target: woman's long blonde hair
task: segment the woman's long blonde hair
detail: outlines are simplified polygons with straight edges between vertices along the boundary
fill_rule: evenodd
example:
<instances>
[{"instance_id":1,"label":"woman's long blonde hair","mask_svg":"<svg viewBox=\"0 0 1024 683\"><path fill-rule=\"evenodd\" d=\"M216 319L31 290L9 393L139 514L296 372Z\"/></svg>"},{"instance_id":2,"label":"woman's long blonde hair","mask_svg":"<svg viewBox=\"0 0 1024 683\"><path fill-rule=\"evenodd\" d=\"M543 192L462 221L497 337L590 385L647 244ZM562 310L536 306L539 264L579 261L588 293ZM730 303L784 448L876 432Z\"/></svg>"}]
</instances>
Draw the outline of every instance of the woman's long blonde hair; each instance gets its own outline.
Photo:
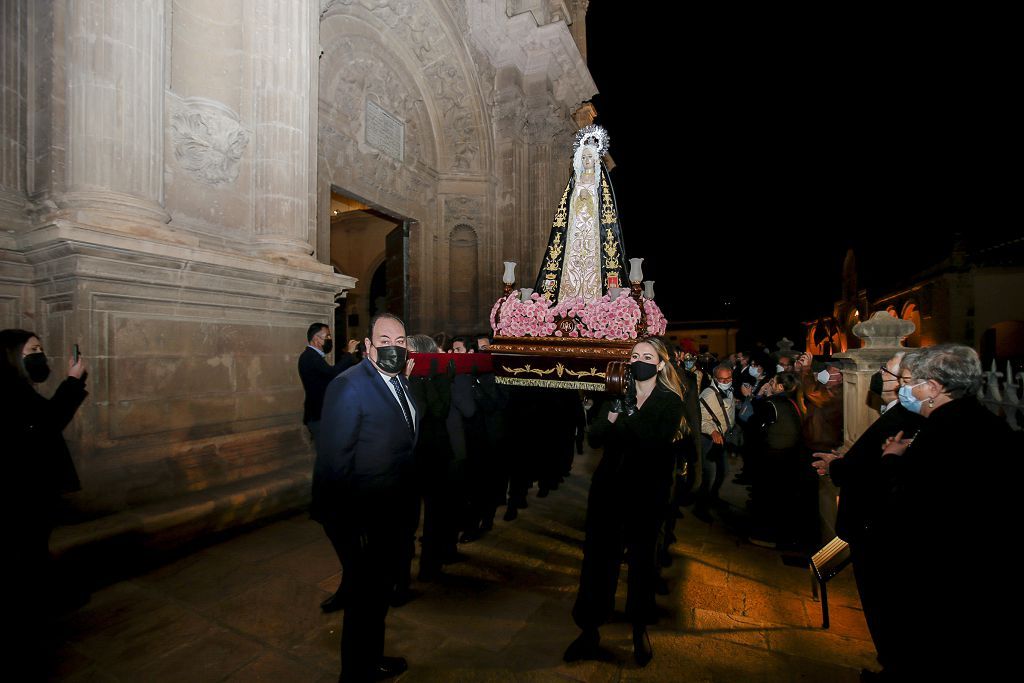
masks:
<instances>
[{"instance_id":1,"label":"woman's long blonde hair","mask_svg":"<svg viewBox=\"0 0 1024 683\"><path fill-rule=\"evenodd\" d=\"M632 349L641 343L645 343L653 347L663 365L662 369L658 372L658 385L676 394L681 401L685 401L685 387L682 383L672 363L667 346L660 337L648 336L638 340ZM685 415L682 415L675 440L682 438L690 431L690 427L686 421Z\"/></svg>"}]
</instances>

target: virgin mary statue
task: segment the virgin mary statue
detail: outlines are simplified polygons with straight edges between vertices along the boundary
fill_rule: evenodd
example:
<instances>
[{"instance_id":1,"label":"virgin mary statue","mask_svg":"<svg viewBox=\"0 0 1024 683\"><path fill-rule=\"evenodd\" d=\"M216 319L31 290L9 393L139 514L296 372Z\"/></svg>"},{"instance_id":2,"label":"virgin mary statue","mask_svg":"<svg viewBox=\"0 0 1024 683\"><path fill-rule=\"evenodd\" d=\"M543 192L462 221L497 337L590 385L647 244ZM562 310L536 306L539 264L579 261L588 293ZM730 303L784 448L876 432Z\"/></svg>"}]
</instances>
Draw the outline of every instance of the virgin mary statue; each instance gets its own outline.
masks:
<instances>
[{"instance_id":1,"label":"virgin mary statue","mask_svg":"<svg viewBox=\"0 0 1024 683\"><path fill-rule=\"evenodd\" d=\"M624 286L626 258L614 192L603 159L608 150L609 140L606 130L599 126L591 125L577 131L573 151L573 169L555 214L541 269L534 289L552 302L576 296L590 301L601 297L611 288Z\"/></svg>"}]
</instances>

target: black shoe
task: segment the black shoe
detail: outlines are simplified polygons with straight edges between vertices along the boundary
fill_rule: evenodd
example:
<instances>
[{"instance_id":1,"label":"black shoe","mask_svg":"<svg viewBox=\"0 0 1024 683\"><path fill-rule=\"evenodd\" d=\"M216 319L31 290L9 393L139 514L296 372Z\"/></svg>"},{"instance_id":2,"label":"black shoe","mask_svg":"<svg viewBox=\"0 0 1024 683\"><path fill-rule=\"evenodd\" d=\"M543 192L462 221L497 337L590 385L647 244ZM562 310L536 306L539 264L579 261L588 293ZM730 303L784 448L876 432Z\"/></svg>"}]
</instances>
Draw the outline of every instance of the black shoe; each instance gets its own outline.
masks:
<instances>
[{"instance_id":1,"label":"black shoe","mask_svg":"<svg viewBox=\"0 0 1024 683\"><path fill-rule=\"evenodd\" d=\"M488 532L492 530L494 525L493 518L483 519L480 525L480 531L484 533Z\"/></svg>"},{"instance_id":2,"label":"black shoe","mask_svg":"<svg viewBox=\"0 0 1024 683\"><path fill-rule=\"evenodd\" d=\"M713 519L709 512L706 508L698 506L694 508L693 513L694 517L701 521L709 524L713 523Z\"/></svg>"},{"instance_id":3,"label":"black shoe","mask_svg":"<svg viewBox=\"0 0 1024 683\"><path fill-rule=\"evenodd\" d=\"M444 576L441 567L427 567L425 568L421 566L416 579L420 582L437 582Z\"/></svg>"},{"instance_id":4,"label":"black shoe","mask_svg":"<svg viewBox=\"0 0 1024 683\"><path fill-rule=\"evenodd\" d=\"M401 657L392 657L382 656L377 666L371 672L371 680L378 681L396 677L403 673L409 668L406 659Z\"/></svg>"},{"instance_id":5,"label":"black shoe","mask_svg":"<svg viewBox=\"0 0 1024 683\"><path fill-rule=\"evenodd\" d=\"M592 660L601 658L600 637L597 631L585 631L570 644L563 655L563 660L567 662L573 662L583 660Z\"/></svg>"},{"instance_id":6,"label":"black shoe","mask_svg":"<svg viewBox=\"0 0 1024 683\"><path fill-rule=\"evenodd\" d=\"M537 498L544 498L548 496L549 492L549 488L546 486L542 486L538 488Z\"/></svg>"},{"instance_id":7,"label":"black shoe","mask_svg":"<svg viewBox=\"0 0 1024 683\"><path fill-rule=\"evenodd\" d=\"M390 605L395 608L401 607L407 604L417 597L419 594L407 587L405 587L396 589L393 593L390 601Z\"/></svg>"},{"instance_id":8,"label":"black shoe","mask_svg":"<svg viewBox=\"0 0 1024 683\"><path fill-rule=\"evenodd\" d=\"M459 539L459 544L465 544L473 542L480 538L480 534L478 530L467 530L462 533Z\"/></svg>"},{"instance_id":9,"label":"black shoe","mask_svg":"<svg viewBox=\"0 0 1024 683\"><path fill-rule=\"evenodd\" d=\"M442 565L448 565L463 562L468 559L468 556L458 551L452 551L454 552L447 553L442 560Z\"/></svg>"},{"instance_id":10,"label":"black shoe","mask_svg":"<svg viewBox=\"0 0 1024 683\"><path fill-rule=\"evenodd\" d=\"M653 651L647 631L645 627L634 627L633 632L633 637L634 657L637 663L640 667L644 667L650 662L653 657Z\"/></svg>"},{"instance_id":11,"label":"black shoe","mask_svg":"<svg viewBox=\"0 0 1024 683\"><path fill-rule=\"evenodd\" d=\"M345 600L339 587L339 590L321 602L320 607L323 613L332 613L344 609L345 605Z\"/></svg>"},{"instance_id":12,"label":"black shoe","mask_svg":"<svg viewBox=\"0 0 1024 683\"><path fill-rule=\"evenodd\" d=\"M503 520L507 522L513 521L518 518L518 513L517 509L515 505L509 504L503 516Z\"/></svg>"}]
</instances>

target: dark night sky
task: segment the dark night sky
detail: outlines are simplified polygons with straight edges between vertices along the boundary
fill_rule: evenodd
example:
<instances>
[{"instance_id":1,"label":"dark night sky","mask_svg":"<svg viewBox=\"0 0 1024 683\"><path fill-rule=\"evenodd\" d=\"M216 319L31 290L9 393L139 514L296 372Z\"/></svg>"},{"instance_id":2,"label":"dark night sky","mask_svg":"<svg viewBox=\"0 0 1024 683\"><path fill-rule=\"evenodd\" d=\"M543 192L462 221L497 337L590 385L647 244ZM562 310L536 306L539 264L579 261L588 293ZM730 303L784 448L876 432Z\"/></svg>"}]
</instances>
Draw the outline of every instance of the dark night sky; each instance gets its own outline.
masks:
<instances>
[{"instance_id":1,"label":"dark night sky","mask_svg":"<svg viewBox=\"0 0 1024 683\"><path fill-rule=\"evenodd\" d=\"M1020 166L1019 128L1020 110L1011 93L1019 88L1019 75L1011 75L1010 42L991 32L998 19L990 16L983 35L961 16L942 20L833 14L800 17L799 27L780 15L766 18L697 15L672 3L657 4L657 12L638 11L639 4L593 0L588 15L588 63L600 92L594 99L599 123L608 129L616 168L612 171L629 256L644 256L645 276L656 281L657 300L673 319L705 319L733 312L751 334L773 338L799 330L798 323L828 312L840 293L842 264L847 248L854 247L861 285L875 295L949 255L956 232L972 247L1022 233L1020 210L1007 199L1019 195L1019 174L1003 171Z\"/></svg>"}]
</instances>

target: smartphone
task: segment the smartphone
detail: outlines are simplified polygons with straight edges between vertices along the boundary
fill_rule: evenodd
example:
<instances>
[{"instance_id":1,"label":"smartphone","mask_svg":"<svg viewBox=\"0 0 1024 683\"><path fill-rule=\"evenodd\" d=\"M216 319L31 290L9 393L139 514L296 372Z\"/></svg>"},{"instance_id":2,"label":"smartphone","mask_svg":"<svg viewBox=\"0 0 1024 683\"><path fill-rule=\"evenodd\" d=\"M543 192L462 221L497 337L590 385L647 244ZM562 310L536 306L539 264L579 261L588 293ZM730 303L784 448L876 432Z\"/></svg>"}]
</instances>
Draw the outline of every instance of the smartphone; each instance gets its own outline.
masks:
<instances>
[{"instance_id":1,"label":"smartphone","mask_svg":"<svg viewBox=\"0 0 1024 683\"><path fill-rule=\"evenodd\" d=\"M79 344L75 343L73 347L72 359L73 363L78 363L80 356L80 349Z\"/></svg>"}]
</instances>

